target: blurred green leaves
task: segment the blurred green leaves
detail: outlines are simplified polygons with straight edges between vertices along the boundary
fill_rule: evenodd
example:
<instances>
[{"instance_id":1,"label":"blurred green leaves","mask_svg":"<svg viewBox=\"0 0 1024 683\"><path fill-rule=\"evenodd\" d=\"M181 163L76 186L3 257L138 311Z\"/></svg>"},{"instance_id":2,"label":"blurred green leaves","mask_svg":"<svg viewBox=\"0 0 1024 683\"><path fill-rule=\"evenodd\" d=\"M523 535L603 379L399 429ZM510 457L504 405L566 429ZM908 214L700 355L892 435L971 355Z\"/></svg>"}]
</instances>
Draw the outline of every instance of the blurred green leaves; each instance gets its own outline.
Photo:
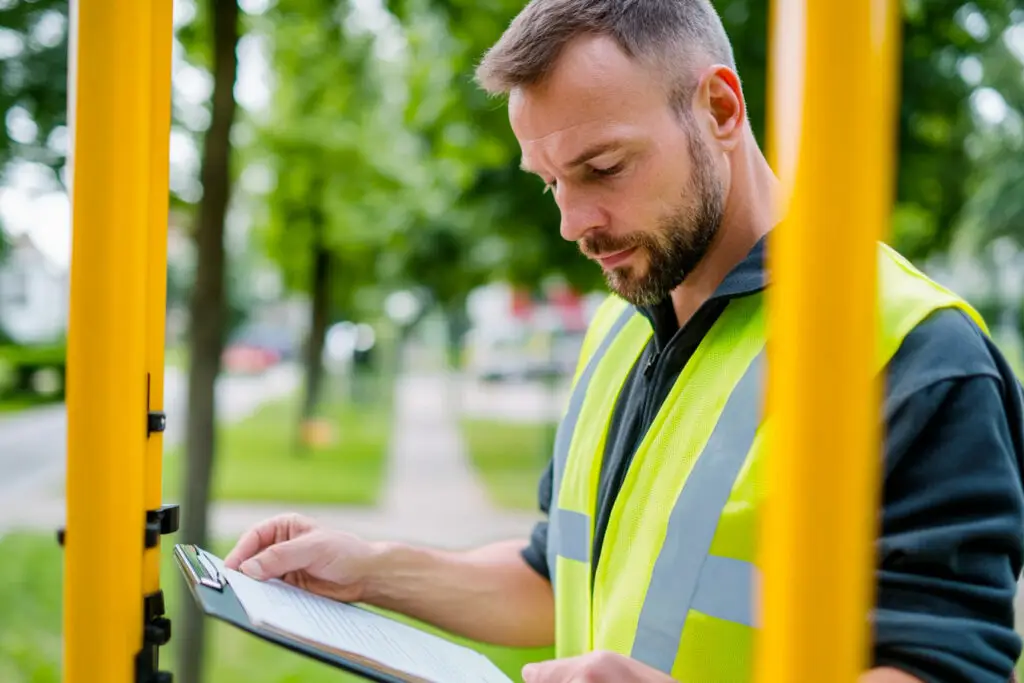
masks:
<instances>
[{"instance_id":1,"label":"blurred green leaves","mask_svg":"<svg viewBox=\"0 0 1024 683\"><path fill-rule=\"evenodd\" d=\"M0 108L5 124L0 130L0 177L5 166L14 158L42 163L58 172L63 166L66 153L66 134L59 130L66 125L68 16L68 0L8 0L0 5Z\"/></svg>"},{"instance_id":2,"label":"blurred green leaves","mask_svg":"<svg viewBox=\"0 0 1024 683\"><path fill-rule=\"evenodd\" d=\"M894 225L894 244L913 259L948 248L962 217L962 209L979 174L991 177L993 169L979 159L971 159L968 143L977 128L974 94L982 87L998 87L1004 98L1020 98L1024 88L1021 76L1024 65L1000 47L1004 42L1015 0L980 0L968 3L957 0L932 0L904 3L902 72L901 77L902 97L899 118L897 217L915 216L914 221L897 221ZM981 67L985 59L994 59L1003 69L1016 70L1017 80L1000 78L998 70Z\"/></svg>"}]
</instances>

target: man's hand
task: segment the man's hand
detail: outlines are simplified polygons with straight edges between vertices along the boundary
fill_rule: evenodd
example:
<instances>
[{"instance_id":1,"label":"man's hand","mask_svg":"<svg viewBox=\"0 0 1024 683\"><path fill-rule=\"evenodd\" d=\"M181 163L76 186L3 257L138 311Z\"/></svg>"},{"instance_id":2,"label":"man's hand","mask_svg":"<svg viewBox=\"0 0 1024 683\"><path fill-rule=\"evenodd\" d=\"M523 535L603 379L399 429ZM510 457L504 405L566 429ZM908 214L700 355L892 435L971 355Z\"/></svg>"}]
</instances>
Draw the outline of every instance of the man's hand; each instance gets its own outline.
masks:
<instances>
[{"instance_id":1,"label":"man's hand","mask_svg":"<svg viewBox=\"0 0 1024 683\"><path fill-rule=\"evenodd\" d=\"M542 662L525 666L522 671L523 683L675 683L674 679L665 674L637 661L616 653L604 651L595 651L580 656Z\"/></svg>"},{"instance_id":2,"label":"man's hand","mask_svg":"<svg viewBox=\"0 0 1024 683\"><path fill-rule=\"evenodd\" d=\"M268 520L254 527L245 533L225 560L226 568L237 570L257 580L277 578L315 593L344 602L360 601L364 595L368 578L372 575L373 545L345 532L322 529L314 521L299 515L282 515Z\"/></svg>"}]
</instances>

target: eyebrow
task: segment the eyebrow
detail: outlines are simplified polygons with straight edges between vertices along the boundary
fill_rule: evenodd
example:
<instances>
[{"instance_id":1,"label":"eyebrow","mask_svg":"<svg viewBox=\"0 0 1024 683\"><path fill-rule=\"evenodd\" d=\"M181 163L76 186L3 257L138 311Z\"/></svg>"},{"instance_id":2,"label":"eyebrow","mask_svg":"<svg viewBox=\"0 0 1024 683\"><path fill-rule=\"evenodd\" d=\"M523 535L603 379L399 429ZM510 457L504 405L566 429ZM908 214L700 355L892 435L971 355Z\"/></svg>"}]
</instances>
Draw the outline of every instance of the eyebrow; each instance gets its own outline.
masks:
<instances>
[{"instance_id":1,"label":"eyebrow","mask_svg":"<svg viewBox=\"0 0 1024 683\"><path fill-rule=\"evenodd\" d=\"M620 140L611 140L593 144L572 159L567 165L568 168L575 168L598 156L609 151L623 147L624 143ZM526 172L535 173L525 162L525 160L521 160L520 165L520 169Z\"/></svg>"}]
</instances>

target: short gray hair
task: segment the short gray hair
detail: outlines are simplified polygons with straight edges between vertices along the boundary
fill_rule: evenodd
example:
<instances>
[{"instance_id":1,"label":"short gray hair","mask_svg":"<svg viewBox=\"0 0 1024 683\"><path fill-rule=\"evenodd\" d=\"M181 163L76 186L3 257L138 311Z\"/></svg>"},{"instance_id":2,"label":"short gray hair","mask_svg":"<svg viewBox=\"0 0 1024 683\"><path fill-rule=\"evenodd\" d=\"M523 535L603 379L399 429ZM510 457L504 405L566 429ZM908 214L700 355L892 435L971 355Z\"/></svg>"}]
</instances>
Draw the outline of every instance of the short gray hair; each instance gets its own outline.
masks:
<instances>
[{"instance_id":1,"label":"short gray hair","mask_svg":"<svg viewBox=\"0 0 1024 683\"><path fill-rule=\"evenodd\" d=\"M655 69L666 78L672 105L686 113L696 85L693 73L694 61L707 60L736 70L732 47L719 16L709 0L532 0L515 18L496 44L487 51L476 70L476 81L490 94L507 94L513 89L539 83L550 73L563 49L575 38L586 35L597 35L611 37L628 56Z\"/></svg>"}]
</instances>

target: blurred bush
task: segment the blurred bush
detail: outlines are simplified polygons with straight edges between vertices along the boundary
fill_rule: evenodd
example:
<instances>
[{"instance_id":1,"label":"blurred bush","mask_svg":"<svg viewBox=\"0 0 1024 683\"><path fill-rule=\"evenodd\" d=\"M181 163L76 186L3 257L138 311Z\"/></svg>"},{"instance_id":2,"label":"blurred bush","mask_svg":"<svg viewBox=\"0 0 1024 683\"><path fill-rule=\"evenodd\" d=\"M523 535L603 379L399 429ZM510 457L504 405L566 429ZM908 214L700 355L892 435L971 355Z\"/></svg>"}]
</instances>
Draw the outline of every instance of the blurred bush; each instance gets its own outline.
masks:
<instances>
[{"instance_id":1,"label":"blurred bush","mask_svg":"<svg viewBox=\"0 0 1024 683\"><path fill-rule=\"evenodd\" d=\"M52 403L64 401L66 373L66 345L63 341L52 345L29 346L8 343L0 346L0 404L26 405Z\"/></svg>"}]
</instances>

